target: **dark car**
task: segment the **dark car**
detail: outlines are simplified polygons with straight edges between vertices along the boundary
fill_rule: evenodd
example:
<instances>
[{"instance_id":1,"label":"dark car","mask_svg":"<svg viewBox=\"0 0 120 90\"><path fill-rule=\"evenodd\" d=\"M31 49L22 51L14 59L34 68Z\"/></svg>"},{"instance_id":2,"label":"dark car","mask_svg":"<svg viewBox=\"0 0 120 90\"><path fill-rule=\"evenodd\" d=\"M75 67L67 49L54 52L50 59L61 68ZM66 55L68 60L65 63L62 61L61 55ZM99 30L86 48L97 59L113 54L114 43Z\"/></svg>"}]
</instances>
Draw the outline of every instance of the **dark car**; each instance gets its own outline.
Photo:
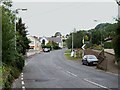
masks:
<instances>
[{"instance_id":1,"label":"dark car","mask_svg":"<svg viewBox=\"0 0 120 90\"><path fill-rule=\"evenodd\" d=\"M82 64L85 65L96 65L98 62L98 60L96 56L94 55L85 55L82 60Z\"/></svg>"}]
</instances>

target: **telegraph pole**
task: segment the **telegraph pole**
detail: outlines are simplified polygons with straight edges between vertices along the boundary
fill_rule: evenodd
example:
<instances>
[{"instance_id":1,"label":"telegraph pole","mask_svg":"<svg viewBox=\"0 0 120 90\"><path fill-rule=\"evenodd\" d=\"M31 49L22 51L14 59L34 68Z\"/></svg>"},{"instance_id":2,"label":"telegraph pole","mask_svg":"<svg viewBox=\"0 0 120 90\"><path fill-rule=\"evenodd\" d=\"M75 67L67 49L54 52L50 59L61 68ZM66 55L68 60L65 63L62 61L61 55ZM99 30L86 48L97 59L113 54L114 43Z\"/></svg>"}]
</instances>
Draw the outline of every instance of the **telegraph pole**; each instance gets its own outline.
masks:
<instances>
[{"instance_id":1,"label":"telegraph pole","mask_svg":"<svg viewBox=\"0 0 120 90\"><path fill-rule=\"evenodd\" d=\"M74 33L76 30L76 29L75 27L72 33L72 50L73 52L74 44Z\"/></svg>"},{"instance_id":2,"label":"telegraph pole","mask_svg":"<svg viewBox=\"0 0 120 90\"><path fill-rule=\"evenodd\" d=\"M72 33L72 52L73 50L73 31Z\"/></svg>"}]
</instances>

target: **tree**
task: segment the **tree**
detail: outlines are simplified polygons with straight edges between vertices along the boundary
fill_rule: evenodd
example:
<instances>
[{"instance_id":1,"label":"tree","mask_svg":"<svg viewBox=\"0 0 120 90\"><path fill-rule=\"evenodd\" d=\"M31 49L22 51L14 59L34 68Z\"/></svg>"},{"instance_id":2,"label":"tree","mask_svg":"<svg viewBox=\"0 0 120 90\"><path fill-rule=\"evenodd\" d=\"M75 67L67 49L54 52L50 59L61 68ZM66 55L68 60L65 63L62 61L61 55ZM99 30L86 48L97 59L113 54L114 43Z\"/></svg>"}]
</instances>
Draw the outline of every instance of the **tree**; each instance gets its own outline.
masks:
<instances>
[{"instance_id":1,"label":"tree","mask_svg":"<svg viewBox=\"0 0 120 90\"><path fill-rule=\"evenodd\" d=\"M74 48L81 48L83 44L82 42L84 34L85 34L85 31L78 31L75 33L73 33L73 44ZM69 48L73 47L72 46L72 33L70 33L69 37L66 41L68 49Z\"/></svg>"},{"instance_id":2,"label":"tree","mask_svg":"<svg viewBox=\"0 0 120 90\"><path fill-rule=\"evenodd\" d=\"M10 88L12 83L14 79L18 77L23 68L24 64L24 57L26 50L30 47L28 46L29 42L26 36L27 35L27 31L25 30L26 28L25 29L25 24L22 23L22 19L19 20L19 23L17 23L17 35L15 32L15 22L14 22L17 17L15 15L12 10L10 10L11 5L12 7L12 2L9 0L2 0L2 4L4 5L0 6L0 9L2 9L2 64L3 64L2 68L3 78L4 76L3 81L3 89L5 88L9 89ZM17 36L17 47L15 48L16 44L15 46L15 36ZM1 18L1 14L0 16Z\"/></svg>"},{"instance_id":3,"label":"tree","mask_svg":"<svg viewBox=\"0 0 120 90\"><path fill-rule=\"evenodd\" d=\"M119 17L117 25L117 29L114 31L116 31L115 36L113 40L113 45L114 49L117 62L120 62L120 19Z\"/></svg>"},{"instance_id":4,"label":"tree","mask_svg":"<svg viewBox=\"0 0 120 90\"><path fill-rule=\"evenodd\" d=\"M54 36L57 37L61 37L63 35L59 32L56 32Z\"/></svg>"},{"instance_id":5,"label":"tree","mask_svg":"<svg viewBox=\"0 0 120 90\"><path fill-rule=\"evenodd\" d=\"M101 42L101 34L100 30L93 30L92 33L92 44L97 44L98 46Z\"/></svg>"},{"instance_id":6,"label":"tree","mask_svg":"<svg viewBox=\"0 0 120 90\"><path fill-rule=\"evenodd\" d=\"M17 21L19 22L16 24L17 38L16 43L17 41L17 51L22 54L25 55L27 50L29 49L29 44L30 42L28 38L27 37L27 31L24 23L22 23L22 19L21 18Z\"/></svg>"},{"instance_id":7,"label":"tree","mask_svg":"<svg viewBox=\"0 0 120 90\"><path fill-rule=\"evenodd\" d=\"M89 39L88 35L85 35L84 37L85 41L88 41Z\"/></svg>"},{"instance_id":8,"label":"tree","mask_svg":"<svg viewBox=\"0 0 120 90\"><path fill-rule=\"evenodd\" d=\"M2 62L6 64L11 64L11 62L15 60L15 52L16 54L15 49L15 44L14 41L15 43L14 39L15 41L14 35L15 37L14 26L14 21L15 17L11 10L10 10L6 7L9 7L11 4L11 2L7 3L4 2L4 6L2 6Z\"/></svg>"}]
</instances>

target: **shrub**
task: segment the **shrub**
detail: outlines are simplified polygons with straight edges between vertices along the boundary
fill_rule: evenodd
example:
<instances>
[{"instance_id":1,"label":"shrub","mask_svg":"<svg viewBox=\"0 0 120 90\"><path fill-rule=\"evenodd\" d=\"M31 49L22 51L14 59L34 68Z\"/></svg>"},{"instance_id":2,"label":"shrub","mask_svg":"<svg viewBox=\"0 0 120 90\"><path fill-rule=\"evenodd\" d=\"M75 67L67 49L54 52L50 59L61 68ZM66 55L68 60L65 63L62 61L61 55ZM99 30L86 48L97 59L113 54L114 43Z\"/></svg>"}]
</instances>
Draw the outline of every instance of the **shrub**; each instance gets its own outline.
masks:
<instances>
[{"instance_id":1,"label":"shrub","mask_svg":"<svg viewBox=\"0 0 120 90\"><path fill-rule=\"evenodd\" d=\"M99 45L94 44L92 47L92 49L99 50L103 49L102 48L102 47L103 46Z\"/></svg>"},{"instance_id":2,"label":"shrub","mask_svg":"<svg viewBox=\"0 0 120 90\"><path fill-rule=\"evenodd\" d=\"M108 49L112 49L113 48L112 43L113 42L105 42L104 44L104 48Z\"/></svg>"}]
</instances>

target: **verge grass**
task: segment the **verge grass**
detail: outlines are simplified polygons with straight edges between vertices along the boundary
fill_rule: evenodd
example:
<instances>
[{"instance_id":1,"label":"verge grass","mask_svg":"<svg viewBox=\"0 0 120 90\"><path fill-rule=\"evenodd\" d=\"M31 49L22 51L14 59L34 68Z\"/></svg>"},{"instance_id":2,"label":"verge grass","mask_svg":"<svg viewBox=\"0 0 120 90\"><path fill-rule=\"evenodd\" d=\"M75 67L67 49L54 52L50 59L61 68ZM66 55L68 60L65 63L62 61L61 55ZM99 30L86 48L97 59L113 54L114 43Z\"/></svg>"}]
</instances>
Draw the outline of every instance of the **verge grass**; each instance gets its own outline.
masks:
<instances>
[{"instance_id":1,"label":"verge grass","mask_svg":"<svg viewBox=\"0 0 120 90\"><path fill-rule=\"evenodd\" d=\"M71 49L67 49L69 50L66 50L64 54L68 60L81 60L81 56L82 54L80 49L79 54L76 53L76 57L71 57Z\"/></svg>"}]
</instances>

